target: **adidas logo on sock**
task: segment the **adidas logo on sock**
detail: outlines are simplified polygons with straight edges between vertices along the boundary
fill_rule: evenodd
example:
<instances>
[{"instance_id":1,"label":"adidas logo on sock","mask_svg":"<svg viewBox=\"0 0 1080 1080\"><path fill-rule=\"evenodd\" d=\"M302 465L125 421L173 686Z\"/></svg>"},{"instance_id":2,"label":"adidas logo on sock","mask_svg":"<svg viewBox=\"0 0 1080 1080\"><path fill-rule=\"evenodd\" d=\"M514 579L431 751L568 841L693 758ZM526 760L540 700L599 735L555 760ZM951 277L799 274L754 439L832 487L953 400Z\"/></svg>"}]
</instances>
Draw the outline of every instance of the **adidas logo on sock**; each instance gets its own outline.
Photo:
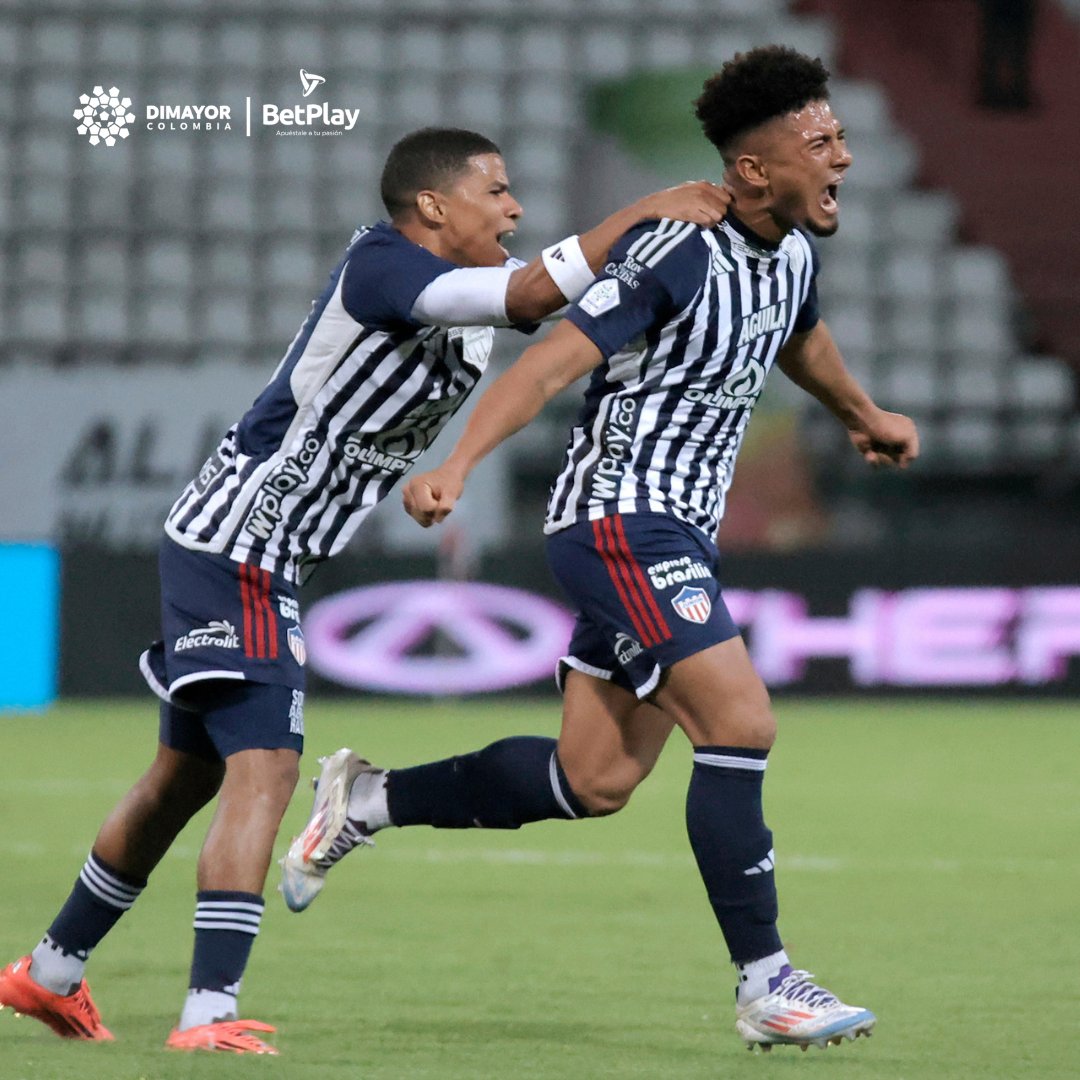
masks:
<instances>
[{"instance_id":1,"label":"adidas logo on sock","mask_svg":"<svg viewBox=\"0 0 1080 1080\"><path fill-rule=\"evenodd\" d=\"M775 856L774 849L770 849L768 855L753 866L743 871L744 876L752 876L772 871L775 867Z\"/></svg>"}]
</instances>

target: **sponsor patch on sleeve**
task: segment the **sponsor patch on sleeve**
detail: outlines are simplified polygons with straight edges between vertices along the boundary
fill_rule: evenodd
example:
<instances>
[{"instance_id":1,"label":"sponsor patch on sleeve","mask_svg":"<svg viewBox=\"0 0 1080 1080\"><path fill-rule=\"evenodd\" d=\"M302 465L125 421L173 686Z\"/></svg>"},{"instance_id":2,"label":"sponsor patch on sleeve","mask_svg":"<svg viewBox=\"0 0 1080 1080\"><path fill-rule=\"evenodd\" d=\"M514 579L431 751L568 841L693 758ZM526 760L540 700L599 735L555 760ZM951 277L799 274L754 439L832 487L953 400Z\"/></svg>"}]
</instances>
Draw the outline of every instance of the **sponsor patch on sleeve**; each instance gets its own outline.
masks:
<instances>
[{"instance_id":1,"label":"sponsor patch on sleeve","mask_svg":"<svg viewBox=\"0 0 1080 1080\"><path fill-rule=\"evenodd\" d=\"M617 282L611 279L594 283L578 303L579 307L589 315L597 317L613 309L619 305L620 301Z\"/></svg>"}]
</instances>

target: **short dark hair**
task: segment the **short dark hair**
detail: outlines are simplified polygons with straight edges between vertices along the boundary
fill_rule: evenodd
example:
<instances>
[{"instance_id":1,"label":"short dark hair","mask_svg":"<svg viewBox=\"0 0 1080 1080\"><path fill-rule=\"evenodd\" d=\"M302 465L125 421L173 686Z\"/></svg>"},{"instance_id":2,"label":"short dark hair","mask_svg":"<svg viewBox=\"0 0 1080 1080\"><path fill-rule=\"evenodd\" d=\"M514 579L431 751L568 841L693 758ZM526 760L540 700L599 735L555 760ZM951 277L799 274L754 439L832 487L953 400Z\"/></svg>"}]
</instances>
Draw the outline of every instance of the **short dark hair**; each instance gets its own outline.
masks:
<instances>
[{"instance_id":1,"label":"short dark hair","mask_svg":"<svg viewBox=\"0 0 1080 1080\"><path fill-rule=\"evenodd\" d=\"M390 151L381 176L380 195L391 219L412 207L417 193L424 189L444 190L466 169L470 158L477 155L501 153L498 146L483 135L464 129L428 127L413 132L399 140Z\"/></svg>"},{"instance_id":2,"label":"short dark hair","mask_svg":"<svg viewBox=\"0 0 1080 1080\"><path fill-rule=\"evenodd\" d=\"M726 160L730 159L733 144L737 137L773 119L801 109L810 102L829 99L827 84L830 74L819 59L813 59L787 46L769 45L738 54L705 82L702 95L694 102L695 111L706 136Z\"/></svg>"}]
</instances>

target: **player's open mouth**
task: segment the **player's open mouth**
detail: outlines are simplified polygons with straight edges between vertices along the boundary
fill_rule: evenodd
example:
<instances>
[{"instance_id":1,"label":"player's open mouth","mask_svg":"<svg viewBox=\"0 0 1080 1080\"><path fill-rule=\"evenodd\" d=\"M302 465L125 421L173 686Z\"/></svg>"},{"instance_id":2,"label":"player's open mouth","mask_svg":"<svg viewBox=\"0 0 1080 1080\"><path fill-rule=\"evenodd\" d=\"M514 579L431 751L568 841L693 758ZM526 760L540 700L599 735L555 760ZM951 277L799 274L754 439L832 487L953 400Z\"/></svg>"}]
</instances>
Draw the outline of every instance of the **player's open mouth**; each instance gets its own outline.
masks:
<instances>
[{"instance_id":1,"label":"player's open mouth","mask_svg":"<svg viewBox=\"0 0 1080 1080\"><path fill-rule=\"evenodd\" d=\"M507 257L509 257L509 252L508 252L504 242L509 240L514 236L515 232L514 230L509 230L504 232L499 233L496 238L499 245Z\"/></svg>"},{"instance_id":2,"label":"player's open mouth","mask_svg":"<svg viewBox=\"0 0 1080 1080\"><path fill-rule=\"evenodd\" d=\"M820 202L822 209L829 213L833 213L837 211L838 207L838 190L840 181L827 186L822 195Z\"/></svg>"}]
</instances>

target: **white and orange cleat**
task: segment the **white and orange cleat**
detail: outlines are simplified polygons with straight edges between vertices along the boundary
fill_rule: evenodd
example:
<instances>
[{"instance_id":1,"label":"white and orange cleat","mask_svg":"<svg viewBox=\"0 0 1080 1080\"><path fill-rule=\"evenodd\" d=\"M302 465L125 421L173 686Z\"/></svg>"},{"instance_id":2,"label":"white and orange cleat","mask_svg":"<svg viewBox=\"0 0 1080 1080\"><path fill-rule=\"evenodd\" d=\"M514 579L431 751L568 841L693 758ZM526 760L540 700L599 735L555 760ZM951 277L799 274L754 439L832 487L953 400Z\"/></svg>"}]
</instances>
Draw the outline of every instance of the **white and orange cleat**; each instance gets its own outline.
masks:
<instances>
[{"instance_id":1,"label":"white and orange cleat","mask_svg":"<svg viewBox=\"0 0 1080 1080\"><path fill-rule=\"evenodd\" d=\"M245 1053L276 1056L279 1051L252 1032L265 1034L277 1031L273 1026L253 1020L227 1020L193 1027L183 1030L173 1029L164 1045L170 1050L229 1052L240 1054Z\"/></svg>"},{"instance_id":2,"label":"white and orange cleat","mask_svg":"<svg viewBox=\"0 0 1080 1080\"><path fill-rule=\"evenodd\" d=\"M100 1015L91 997L88 985L84 979L73 994L67 995L56 994L35 982L30 976L31 956L25 956L0 970L0 1009L8 1007L14 1010L15 1014L29 1016L47 1025L58 1035L64 1038L91 1041L113 1041L114 1035L102 1024Z\"/></svg>"},{"instance_id":3,"label":"white and orange cleat","mask_svg":"<svg viewBox=\"0 0 1080 1080\"><path fill-rule=\"evenodd\" d=\"M374 845L367 822L349 820L350 793L357 782L373 789L385 784L385 770L376 768L346 747L319 761L323 768L315 783L315 799L307 824L280 861L282 878L279 888L290 911L304 911L322 890L328 870L353 848Z\"/></svg>"},{"instance_id":4,"label":"white and orange cleat","mask_svg":"<svg viewBox=\"0 0 1080 1080\"><path fill-rule=\"evenodd\" d=\"M757 1046L768 1052L774 1045L799 1045L804 1051L812 1044L824 1049L828 1044L838 1045L845 1039L852 1040L861 1035L869 1036L876 1022L876 1016L867 1009L845 1005L829 991L813 983L811 973L801 970L786 970L768 993L736 1008L736 1029L750 1050Z\"/></svg>"}]
</instances>

